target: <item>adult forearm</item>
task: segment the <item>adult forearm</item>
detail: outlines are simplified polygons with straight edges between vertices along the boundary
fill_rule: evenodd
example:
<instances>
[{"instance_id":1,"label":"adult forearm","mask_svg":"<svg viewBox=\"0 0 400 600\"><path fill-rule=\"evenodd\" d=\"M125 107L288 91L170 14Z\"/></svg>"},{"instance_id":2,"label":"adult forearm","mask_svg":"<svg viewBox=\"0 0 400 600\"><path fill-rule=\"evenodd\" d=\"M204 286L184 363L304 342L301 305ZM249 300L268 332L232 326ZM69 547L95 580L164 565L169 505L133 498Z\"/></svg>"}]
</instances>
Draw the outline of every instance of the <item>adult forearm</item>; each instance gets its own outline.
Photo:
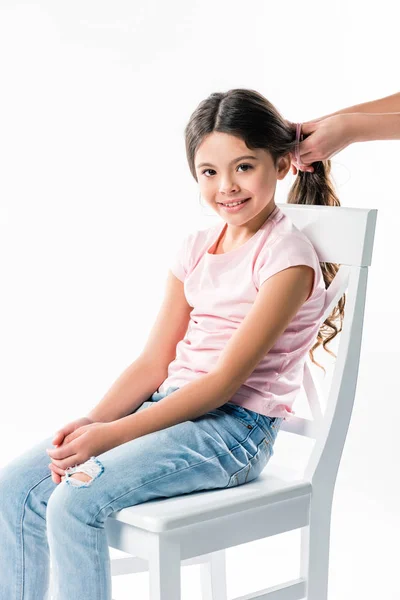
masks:
<instances>
[{"instance_id":1,"label":"adult forearm","mask_svg":"<svg viewBox=\"0 0 400 600\"><path fill-rule=\"evenodd\" d=\"M166 378L168 373L153 365L150 361L140 355L132 364L128 366L115 382L103 398L86 416L94 421L107 422L115 421L131 413L152 395Z\"/></svg>"},{"instance_id":2,"label":"adult forearm","mask_svg":"<svg viewBox=\"0 0 400 600\"><path fill-rule=\"evenodd\" d=\"M349 124L350 131L350 135L352 142L360 142L378 140L400 140L400 111L396 113L378 114L371 114L355 113L351 116L351 120Z\"/></svg>"},{"instance_id":3,"label":"adult forearm","mask_svg":"<svg viewBox=\"0 0 400 600\"><path fill-rule=\"evenodd\" d=\"M348 113L396 113L400 112L400 92L399 92L392 95L378 99L363 103L344 108L323 117L324 118L334 115Z\"/></svg>"},{"instance_id":4,"label":"adult forearm","mask_svg":"<svg viewBox=\"0 0 400 600\"><path fill-rule=\"evenodd\" d=\"M127 416L111 424L116 445L122 444L147 434L167 428L179 423L197 418L229 401L234 392L227 384L226 379L213 371L202 376L191 382L187 383L181 388L173 392L147 409Z\"/></svg>"}]
</instances>

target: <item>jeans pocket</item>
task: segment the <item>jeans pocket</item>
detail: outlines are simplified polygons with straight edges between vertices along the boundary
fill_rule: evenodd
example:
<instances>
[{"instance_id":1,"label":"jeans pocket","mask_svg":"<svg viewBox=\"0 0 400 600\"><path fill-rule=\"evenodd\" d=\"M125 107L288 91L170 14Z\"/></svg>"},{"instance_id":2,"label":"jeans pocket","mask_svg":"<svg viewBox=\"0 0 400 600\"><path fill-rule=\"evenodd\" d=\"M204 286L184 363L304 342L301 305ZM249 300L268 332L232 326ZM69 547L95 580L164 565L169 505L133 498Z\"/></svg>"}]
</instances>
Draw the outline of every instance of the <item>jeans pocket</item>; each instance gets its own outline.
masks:
<instances>
[{"instance_id":1,"label":"jeans pocket","mask_svg":"<svg viewBox=\"0 0 400 600\"><path fill-rule=\"evenodd\" d=\"M237 421L244 425L248 429L253 429L256 425L256 420L251 416L247 410L240 406L233 403L228 402L221 406L220 408L226 413Z\"/></svg>"},{"instance_id":2,"label":"jeans pocket","mask_svg":"<svg viewBox=\"0 0 400 600\"><path fill-rule=\"evenodd\" d=\"M250 458L247 464L232 475L228 483L227 488L239 486L249 482L255 479L260 475L274 453L273 448L273 444L271 444L267 438L264 438L262 442L258 446L256 454Z\"/></svg>"},{"instance_id":3,"label":"jeans pocket","mask_svg":"<svg viewBox=\"0 0 400 600\"><path fill-rule=\"evenodd\" d=\"M276 438L279 431L280 426L284 418L275 417L271 417L260 413L259 412L256 424L270 440L274 442Z\"/></svg>"}]
</instances>

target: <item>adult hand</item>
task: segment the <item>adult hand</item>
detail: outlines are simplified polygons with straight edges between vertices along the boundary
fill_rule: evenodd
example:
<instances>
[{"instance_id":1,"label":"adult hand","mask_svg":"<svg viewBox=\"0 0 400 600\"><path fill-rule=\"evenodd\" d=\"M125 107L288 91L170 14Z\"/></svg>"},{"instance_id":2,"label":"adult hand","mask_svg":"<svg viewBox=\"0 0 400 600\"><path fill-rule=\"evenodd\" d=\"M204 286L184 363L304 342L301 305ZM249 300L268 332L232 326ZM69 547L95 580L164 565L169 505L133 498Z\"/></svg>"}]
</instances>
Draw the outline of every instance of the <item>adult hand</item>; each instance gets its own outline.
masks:
<instances>
[{"instance_id":1,"label":"adult hand","mask_svg":"<svg viewBox=\"0 0 400 600\"><path fill-rule=\"evenodd\" d=\"M92 456L101 454L118 445L113 432L112 422L95 422L80 427L68 435L68 441L55 449L48 449L47 451L54 465L59 469L65 472L68 468L76 466L85 462Z\"/></svg>"},{"instance_id":2,"label":"adult hand","mask_svg":"<svg viewBox=\"0 0 400 600\"><path fill-rule=\"evenodd\" d=\"M292 161L291 168L293 174L296 175L299 170L310 172L315 171L311 163L330 159L346 147L353 141L352 134L352 124L354 119L352 113L345 113L324 117L303 123L301 129L302 134L309 136L299 143L299 149L301 164L297 163L294 152L290 152Z\"/></svg>"},{"instance_id":3,"label":"adult hand","mask_svg":"<svg viewBox=\"0 0 400 600\"><path fill-rule=\"evenodd\" d=\"M69 435L81 426L93 423L93 420L88 417L83 417L69 423L57 431L52 441L53 445L59 446L70 441ZM57 484L61 482L61 477L65 475L65 471L56 467L53 463L49 463L49 468L52 472L52 478L53 482Z\"/></svg>"}]
</instances>

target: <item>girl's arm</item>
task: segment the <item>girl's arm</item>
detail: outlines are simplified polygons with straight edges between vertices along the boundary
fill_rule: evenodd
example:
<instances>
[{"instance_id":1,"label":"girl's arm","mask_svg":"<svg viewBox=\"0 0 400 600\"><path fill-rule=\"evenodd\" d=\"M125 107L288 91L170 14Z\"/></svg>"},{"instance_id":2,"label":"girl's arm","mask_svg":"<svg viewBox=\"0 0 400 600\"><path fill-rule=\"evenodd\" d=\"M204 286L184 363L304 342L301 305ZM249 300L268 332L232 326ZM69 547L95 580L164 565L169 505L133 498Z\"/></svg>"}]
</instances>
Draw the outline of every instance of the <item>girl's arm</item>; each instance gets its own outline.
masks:
<instances>
[{"instance_id":1,"label":"girl's arm","mask_svg":"<svg viewBox=\"0 0 400 600\"><path fill-rule=\"evenodd\" d=\"M211 371L194 380L187 383L180 389L175 391L145 410L134 413L108 424L112 446L116 446L153 432L161 430L189 420L197 418L229 401L234 394L237 388L231 389L231 382L227 382L227 376L217 371Z\"/></svg>"},{"instance_id":2,"label":"girl's arm","mask_svg":"<svg viewBox=\"0 0 400 600\"><path fill-rule=\"evenodd\" d=\"M168 366L175 359L177 345L184 337L189 325L192 307L187 302L184 290L184 284L169 270L166 282L164 298L160 309L145 346L139 357L124 371L101 401L87 416L94 421L112 422L124 417L133 412L156 391L168 376Z\"/></svg>"},{"instance_id":3,"label":"girl's arm","mask_svg":"<svg viewBox=\"0 0 400 600\"><path fill-rule=\"evenodd\" d=\"M150 361L141 355L131 364L125 370L113 384L101 401L86 415L94 422L111 422L122 418L131 413L154 393L165 379L167 375L165 370L154 364Z\"/></svg>"}]
</instances>

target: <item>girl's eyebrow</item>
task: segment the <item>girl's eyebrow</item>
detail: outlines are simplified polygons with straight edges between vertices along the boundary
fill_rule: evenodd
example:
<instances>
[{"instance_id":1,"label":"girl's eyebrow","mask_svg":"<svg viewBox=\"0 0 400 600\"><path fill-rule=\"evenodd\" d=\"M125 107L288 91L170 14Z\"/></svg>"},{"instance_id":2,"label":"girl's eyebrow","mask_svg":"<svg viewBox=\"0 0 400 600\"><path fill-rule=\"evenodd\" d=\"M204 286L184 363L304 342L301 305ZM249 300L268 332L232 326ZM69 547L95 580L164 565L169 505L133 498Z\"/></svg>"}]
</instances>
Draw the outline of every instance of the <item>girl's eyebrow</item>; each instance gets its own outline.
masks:
<instances>
[{"instance_id":1,"label":"girl's eyebrow","mask_svg":"<svg viewBox=\"0 0 400 600\"><path fill-rule=\"evenodd\" d=\"M256 157L252 155L244 155L232 160L229 164L233 164L238 161L240 160L247 159L251 159L258 160L257 157ZM209 166L213 167L215 166L210 163L204 162L197 165L197 168L199 168L203 166Z\"/></svg>"}]
</instances>

